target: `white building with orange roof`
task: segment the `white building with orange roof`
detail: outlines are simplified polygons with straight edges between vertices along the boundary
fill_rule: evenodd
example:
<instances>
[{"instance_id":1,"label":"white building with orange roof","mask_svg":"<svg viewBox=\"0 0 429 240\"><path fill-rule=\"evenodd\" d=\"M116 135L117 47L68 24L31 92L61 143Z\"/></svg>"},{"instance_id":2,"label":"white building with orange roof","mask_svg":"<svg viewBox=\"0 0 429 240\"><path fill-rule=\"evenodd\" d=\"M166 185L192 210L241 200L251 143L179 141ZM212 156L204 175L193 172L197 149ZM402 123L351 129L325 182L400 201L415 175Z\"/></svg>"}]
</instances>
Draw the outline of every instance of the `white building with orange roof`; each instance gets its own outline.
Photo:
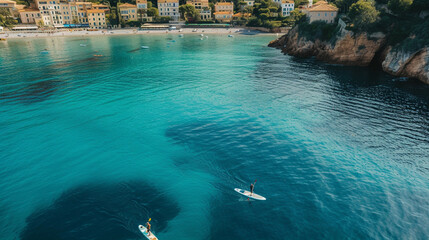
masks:
<instances>
[{"instance_id":1,"label":"white building with orange roof","mask_svg":"<svg viewBox=\"0 0 429 240\"><path fill-rule=\"evenodd\" d=\"M291 11L295 10L294 9L294 1L290 0L282 0L281 6L282 10L281 14L282 14L283 17L289 16Z\"/></svg>"},{"instance_id":2,"label":"white building with orange roof","mask_svg":"<svg viewBox=\"0 0 429 240\"><path fill-rule=\"evenodd\" d=\"M179 8L179 0L158 0L158 5L159 15L162 17L172 17L170 18L174 21L178 21L180 17Z\"/></svg>"},{"instance_id":3,"label":"white building with orange roof","mask_svg":"<svg viewBox=\"0 0 429 240\"><path fill-rule=\"evenodd\" d=\"M138 19L137 16L137 6L132 4L126 3L124 4L119 4L118 7L121 19L125 20L126 21L135 21Z\"/></svg>"},{"instance_id":4,"label":"white building with orange roof","mask_svg":"<svg viewBox=\"0 0 429 240\"><path fill-rule=\"evenodd\" d=\"M27 8L19 11L20 18L22 23L25 24L37 24L41 19L41 14L39 9Z\"/></svg>"},{"instance_id":5,"label":"white building with orange roof","mask_svg":"<svg viewBox=\"0 0 429 240\"><path fill-rule=\"evenodd\" d=\"M87 11L89 26L90 28L95 29L102 29L107 27L105 14L106 12L105 10L101 9L91 9Z\"/></svg>"},{"instance_id":6,"label":"white building with orange roof","mask_svg":"<svg viewBox=\"0 0 429 240\"><path fill-rule=\"evenodd\" d=\"M327 23L334 23L335 19L337 16L338 12L338 8L332 5L325 1L320 1L308 8L302 11L306 13L309 19L310 24L311 23L315 21L323 21Z\"/></svg>"}]
</instances>

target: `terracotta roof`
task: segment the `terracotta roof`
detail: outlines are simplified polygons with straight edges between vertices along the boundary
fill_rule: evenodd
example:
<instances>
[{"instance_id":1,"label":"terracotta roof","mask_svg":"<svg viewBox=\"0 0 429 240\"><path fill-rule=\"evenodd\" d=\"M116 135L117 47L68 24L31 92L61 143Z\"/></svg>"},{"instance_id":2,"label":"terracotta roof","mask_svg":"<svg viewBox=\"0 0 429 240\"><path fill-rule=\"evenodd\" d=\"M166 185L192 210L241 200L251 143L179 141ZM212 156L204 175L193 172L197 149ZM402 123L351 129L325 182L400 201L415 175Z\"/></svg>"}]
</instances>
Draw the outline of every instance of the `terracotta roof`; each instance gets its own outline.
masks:
<instances>
[{"instance_id":1,"label":"terracotta roof","mask_svg":"<svg viewBox=\"0 0 429 240\"><path fill-rule=\"evenodd\" d=\"M231 2L219 2L214 5L233 5L233 3Z\"/></svg>"},{"instance_id":2,"label":"terracotta roof","mask_svg":"<svg viewBox=\"0 0 429 240\"><path fill-rule=\"evenodd\" d=\"M284 4L287 3L292 4L290 3L294 3L294 1L288 0L282 0L283 5Z\"/></svg>"},{"instance_id":3,"label":"terracotta roof","mask_svg":"<svg viewBox=\"0 0 429 240\"><path fill-rule=\"evenodd\" d=\"M124 4L120 4L119 7L122 8L136 8L136 5L128 4L130 3L126 3Z\"/></svg>"},{"instance_id":4,"label":"terracotta roof","mask_svg":"<svg viewBox=\"0 0 429 240\"><path fill-rule=\"evenodd\" d=\"M100 4L94 4L91 6L96 7L108 7L108 5Z\"/></svg>"},{"instance_id":5,"label":"terracotta roof","mask_svg":"<svg viewBox=\"0 0 429 240\"><path fill-rule=\"evenodd\" d=\"M338 8L332 5L328 4L324 1L322 1L322 3L315 5L314 5L307 10L310 12L337 12L338 10Z\"/></svg>"},{"instance_id":6,"label":"terracotta roof","mask_svg":"<svg viewBox=\"0 0 429 240\"><path fill-rule=\"evenodd\" d=\"M19 12L40 12L40 10L39 9L35 9L27 8L25 9L19 10Z\"/></svg>"},{"instance_id":7,"label":"terracotta roof","mask_svg":"<svg viewBox=\"0 0 429 240\"><path fill-rule=\"evenodd\" d=\"M214 15L220 14L231 15L232 15L232 12L226 11L222 12L215 12Z\"/></svg>"},{"instance_id":8,"label":"terracotta roof","mask_svg":"<svg viewBox=\"0 0 429 240\"><path fill-rule=\"evenodd\" d=\"M87 10L87 13L105 13L105 10L93 9L89 9L91 10Z\"/></svg>"},{"instance_id":9,"label":"terracotta roof","mask_svg":"<svg viewBox=\"0 0 429 240\"><path fill-rule=\"evenodd\" d=\"M135 2L140 3L147 3L147 0L138 0Z\"/></svg>"}]
</instances>

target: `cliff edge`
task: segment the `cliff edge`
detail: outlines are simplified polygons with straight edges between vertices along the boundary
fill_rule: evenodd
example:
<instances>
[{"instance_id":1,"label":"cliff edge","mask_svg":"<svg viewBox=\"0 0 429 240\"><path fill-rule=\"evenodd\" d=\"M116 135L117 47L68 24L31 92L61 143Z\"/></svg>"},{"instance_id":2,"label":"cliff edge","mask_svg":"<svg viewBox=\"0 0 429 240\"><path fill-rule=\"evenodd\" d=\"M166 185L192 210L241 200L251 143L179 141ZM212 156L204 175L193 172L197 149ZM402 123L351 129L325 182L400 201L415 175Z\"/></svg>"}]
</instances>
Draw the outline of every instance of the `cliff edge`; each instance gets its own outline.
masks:
<instances>
[{"instance_id":1,"label":"cliff edge","mask_svg":"<svg viewBox=\"0 0 429 240\"><path fill-rule=\"evenodd\" d=\"M318 38L307 37L300 30L299 26L296 26L285 35L269 43L268 46L281 49L283 53L302 58L314 57L319 60L329 63L356 66L367 66L375 64L379 66L386 72L395 76L416 78L429 85L429 48L423 48L413 52L396 49L386 44L387 40L386 36L382 33L374 33L369 35L368 33L354 33L345 29L344 27L340 27L336 31L335 35L329 40L322 40Z\"/></svg>"}]
</instances>

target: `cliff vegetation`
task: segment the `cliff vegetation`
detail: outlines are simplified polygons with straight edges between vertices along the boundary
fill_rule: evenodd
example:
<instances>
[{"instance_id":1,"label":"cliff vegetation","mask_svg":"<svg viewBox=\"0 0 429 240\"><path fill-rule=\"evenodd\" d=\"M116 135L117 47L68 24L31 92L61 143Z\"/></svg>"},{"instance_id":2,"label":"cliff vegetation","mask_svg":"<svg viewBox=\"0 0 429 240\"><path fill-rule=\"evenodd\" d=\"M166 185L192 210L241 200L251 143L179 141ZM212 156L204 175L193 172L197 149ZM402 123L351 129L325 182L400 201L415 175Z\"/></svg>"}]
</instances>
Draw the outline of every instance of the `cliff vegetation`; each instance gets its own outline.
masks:
<instances>
[{"instance_id":1,"label":"cliff vegetation","mask_svg":"<svg viewBox=\"0 0 429 240\"><path fill-rule=\"evenodd\" d=\"M293 28L288 34L272 42L269 46L281 48L284 53L300 57L309 57L313 56L323 61L339 64L363 66L373 65L378 66L392 75L417 78L424 82L429 84L429 0L336 0L329 3L336 5L339 9L339 14L334 24L316 21L310 24L306 18L294 23Z\"/></svg>"}]
</instances>

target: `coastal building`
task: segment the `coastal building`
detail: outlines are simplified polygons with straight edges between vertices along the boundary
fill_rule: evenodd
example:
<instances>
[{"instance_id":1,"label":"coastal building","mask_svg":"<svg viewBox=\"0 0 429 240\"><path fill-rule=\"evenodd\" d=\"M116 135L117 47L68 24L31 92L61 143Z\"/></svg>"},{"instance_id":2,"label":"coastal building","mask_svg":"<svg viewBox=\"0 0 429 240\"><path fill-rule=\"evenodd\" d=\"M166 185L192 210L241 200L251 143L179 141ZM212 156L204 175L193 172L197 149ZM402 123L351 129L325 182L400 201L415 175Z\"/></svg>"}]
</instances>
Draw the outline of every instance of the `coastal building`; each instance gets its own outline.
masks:
<instances>
[{"instance_id":1,"label":"coastal building","mask_svg":"<svg viewBox=\"0 0 429 240\"><path fill-rule=\"evenodd\" d=\"M311 23L315 21L323 21L327 23L334 23L335 19L337 16L338 12L338 8L332 5L325 1L320 1L318 2L307 9L303 10L307 15L309 19L310 24Z\"/></svg>"},{"instance_id":2,"label":"coastal building","mask_svg":"<svg viewBox=\"0 0 429 240\"><path fill-rule=\"evenodd\" d=\"M200 15L200 19L205 21L210 20L211 20L211 10L209 6L208 0L189 0L185 3L188 4L193 5Z\"/></svg>"},{"instance_id":3,"label":"coastal building","mask_svg":"<svg viewBox=\"0 0 429 240\"><path fill-rule=\"evenodd\" d=\"M174 21L178 21L180 17L179 8L179 0L158 0L158 5L159 15L162 17L172 17L170 18Z\"/></svg>"},{"instance_id":4,"label":"coastal building","mask_svg":"<svg viewBox=\"0 0 429 240\"><path fill-rule=\"evenodd\" d=\"M92 3L90 2L69 2L68 4L68 8L66 7L67 3L64 3L64 5L68 11L68 15L64 14L64 18L68 19L67 20L67 24L77 24L83 27L89 27L89 24L87 10L93 9L92 8Z\"/></svg>"},{"instance_id":5,"label":"coastal building","mask_svg":"<svg viewBox=\"0 0 429 240\"><path fill-rule=\"evenodd\" d=\"M215 4L215 12L229 12L233 13L234 9L234 6L232 2L219 2Z\"/></svg>"},{"instance_id":6,"label":"coastal building","mask_svg":"<svg viewBox=\"0 0 429 240\"><path fill-rule=\"evenodd\" d=\"M219 2L215 4L215 11L214 15L216 20L220 22L229 22L232 20L233 16L234 6L232 2Z\"/></svg>"},{"instance_id":7,"label":"coastal building","mask_svg":"<svg viewBox=\"0 0 429 240\"><path fill-rule=\"evenodd\" d=\"M295 10L294 9L294 1L290 0L282 0L281 6L282 10L281 14L282 14L283 17L289 16L291 11Z\"/></svg>"},{"instance_id":8,"label":"coastal building","mask_svg":"<svg viewBox=\"0 0 429 240\"><path fill-rule=\"evenodd\" d=\"M14 12L16 8L16 3L15 1L7 0L0 0L0 9L7 9L5 10L9 11L12 16L14 15Z\"/></svg>"},{"instance_id":9,"label":"coastal building","mask_svg":"<svg viewBox=\"0 0 429 240\"><path fill-rule=\"evenodd\" d=\"M105 10L99 9L89 9L91 10L87 10L88 19L89 27L93 29L100 29L105 28L107 27L105 15Z\"/></svg>"},{"instance_id":10,"label":"coastal building","mask_svg":"<svg viewBox=\"0 0 429 240\"><path fill-rule=\"evenodd\" d=\"M216 20L220 22L230 22L232 20L233 16L233 12L225 11L221 12L215 12L214 15Z\"/></svg>"},{"instance_id":11,"label":"coastal building","mask_svg":"<svg viewBox=\"0 0 429 240\"><path fill-rule=\"evenodd\" d=\"M52 1L44 0L35 0L36 7L40 10L41 18L42 22L44 26L55 27L62 27L63 25L63 15L61 11L60 2L59 0Z\"/></svg>"},{"instance_id":12,"label":"coastal building","mask_svg":"<svg viewBox=\"0 0 429 240\"><path fill-rule=\"evenodd\" d=\"M110 9L108 5L100 4L92 4L92 9L99 10L104 10L106 12L110 11Z\"/></svg>"},{"instance_id":13,"label":"coastal building","mask_svg":"<svg viewBox=\"0 0 429 240\"><path fill-rule=\"evenodd\" d=\"M27 8L28 9L23 9L19 11L20 18L22 23L25 24L37 24L41 19L41 14L39 9Z\"/></svg>"},{"instance_id":14,"label":"coastal building","mask_svg":"<svg viewBox=\"0 0 429 240\"><path fill-rule=\"evenodd\" d=\"M124 4L119 4L118 7L120 15L120 18L126 21L135 21L138 19L137 16L137 6L132 4L126 3Z\"/></svg>"},{"instance_id":15,"label":"coastal building","mask_svg":"<svg viewBox=\"0 0 429 240\"><path fill-rule=\"evenodd\" d=\"M253 0L247 0L243 1L246 3L246 6L254 6L255 1Z\"/></svg>"}]
</instances>

